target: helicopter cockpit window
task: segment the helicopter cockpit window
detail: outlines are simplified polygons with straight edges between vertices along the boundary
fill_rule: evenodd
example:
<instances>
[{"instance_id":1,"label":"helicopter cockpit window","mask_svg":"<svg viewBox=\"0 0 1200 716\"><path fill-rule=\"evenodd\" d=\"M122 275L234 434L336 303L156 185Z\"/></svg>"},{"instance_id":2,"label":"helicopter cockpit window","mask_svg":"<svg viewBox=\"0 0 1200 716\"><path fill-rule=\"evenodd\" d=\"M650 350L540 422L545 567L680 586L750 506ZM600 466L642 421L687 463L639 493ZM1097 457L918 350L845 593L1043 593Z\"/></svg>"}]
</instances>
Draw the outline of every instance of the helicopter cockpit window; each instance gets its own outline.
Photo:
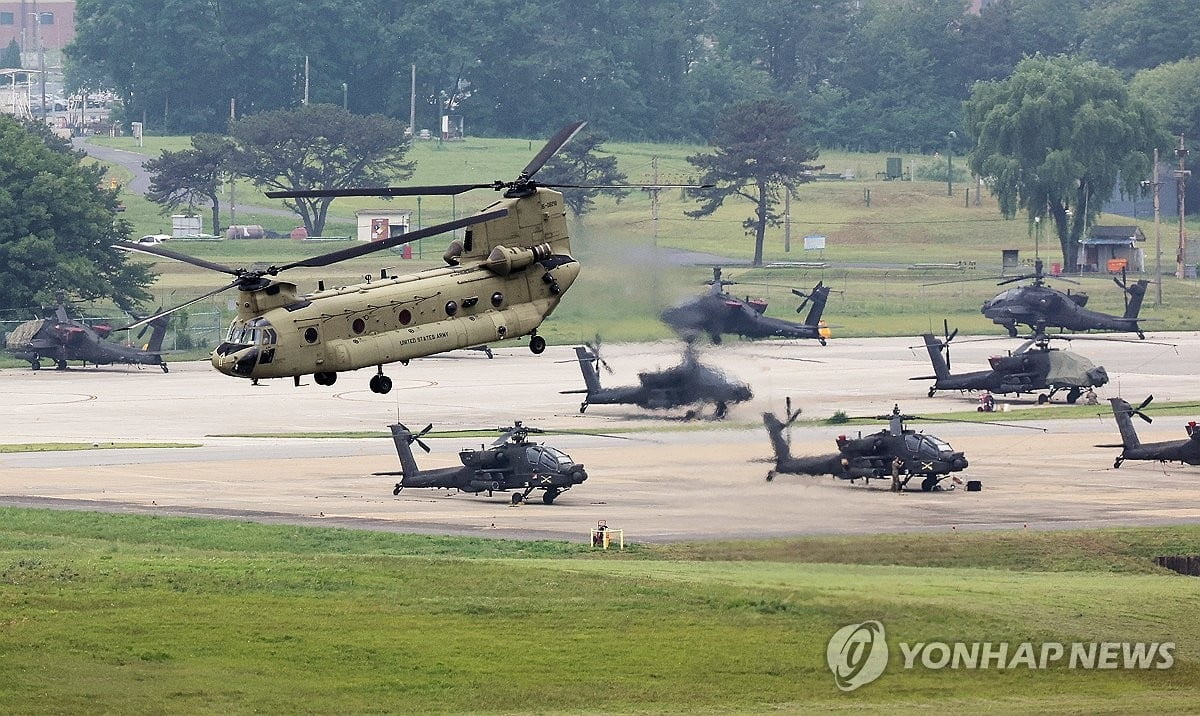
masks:
<instances>
[{"instance_id":1,"label":"helicopter cockpit window","mask_svg":"<svg viewBox=\"0 0 1200 716\"><path fill-rule=\"evenodd\" d=\"M268 321L260 318L244 323L233 322L230 327L227 342L239 345L274 345L277 341L277 334Z\"/></svg>"},{"instance_id":2,"label":"helicopter cockpit window","mask_svg":"<svg viewBox=\"0 0 1200 716\"><path fill-rule=\"evenodd\" d=\"M544 450L544 457L551 457L555 462L557 467L562 468L569 467L573 462L567 454L555 448L547 447Z\"/></svg>"}]
</instances>

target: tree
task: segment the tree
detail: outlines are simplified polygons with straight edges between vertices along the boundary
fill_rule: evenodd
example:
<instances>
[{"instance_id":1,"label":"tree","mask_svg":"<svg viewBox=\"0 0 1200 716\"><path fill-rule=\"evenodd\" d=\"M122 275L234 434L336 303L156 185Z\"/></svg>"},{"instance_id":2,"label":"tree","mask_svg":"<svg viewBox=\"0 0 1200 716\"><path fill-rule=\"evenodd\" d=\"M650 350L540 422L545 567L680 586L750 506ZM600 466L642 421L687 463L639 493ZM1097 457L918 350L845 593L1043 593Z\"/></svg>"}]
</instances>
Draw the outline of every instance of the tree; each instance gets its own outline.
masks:
<instances>
[{"instance_id":1,"label":"tree","mask_svg":"<svg viewBox=\"0 0 1200 716\"><path fill-rule=\"evenodd\" d=\"M716 188L696 193L701 208L686 213L695 218L711 215L727 198L740 197L754 203L754 215L743 222L746 233L755 236L754 266L761 266L766 227L779 225L780 215L774 210L781 197L780 190L793 191L796 185L813 180L812 172L823 167L808 164L819 155L801 140L795 108L780 100L768 99L729 107L722 115L710 144L716 148L715 153L691 155L687 160L702 172L701 183L714 184Z\"/></svg>"},{"instance_id":2,"label":"tree","mask_svg":"<svg viewBox=\"0 0 1200 716\"><path fill-rule=\"evenodd\" d=\"M210 134L198 134L191 138L192 148L175 152L163 151L159 157L147 161L142 165L151 174L151 183L146 197L151 201L162 206L164 214L186 204L189 212L201 201L206 200L211 205L213 233L219 233L221 228L219 189L223 180L230 175L235 146L228 137Z\"/></svg>"},{"instance_id":3,"label":"tree","mask_svg":"<svg viewBox=\"0 0 1200 716\"><path fill-rule=\"evenodd\" d=\"M105 170L97 165L83 165L83 153L75 152L43 126L26 124L0 113L0 309L20 309L53 302L57 289L84 300L109 298L121 305L150 299L144 289L153 279L145 265L127 263L125 253L111 249L113 241L128 238L129 228L126 222L116 219L117 204L116 191L102 188Z\"/></svg>"},{"instance_id":4,"label":"tree","mask_svg":"<svg viewBox=\"0 0 1200 716\"><path fill-rule=\"evenodd\" d=\"M608 138L599 133L587 133L576 137L559 151L539 172L539 179L546 183L593 185L610 185L626 183L628 177L619 170L615 156L599 156L600 147ZM618 202L629 194L629 190L604 188L600 189L563 189L564 200L577 217L581 217L593 208L595 196L605 194L616 197Z\"/></svg>"},{"instance_id":5,"label":"tree","mask_svg":"<svg viewBox=\"0 0 1200 716\"><path fill-rule=\"evenodd\" d=\"M1086 17L1084 49L1090 57L1131 75L1135 71L1200 55L1200 23L1196 22L1196 5L1194 0L1101 0Z\"/></svg>"},{"instance_id":6,"label":"tree","mask_svg":"<svg viewBox=\"0 0 1200 716\"><path fill-rule=\"evenodd\" d=\"M381 186L411 177L414 164L404 161L408 145L404 137L404 124L380 115L354 115L337 106L313 104L292 110L277 110L255 114L230 124L230 133L238 147L235 157L238 174L254 181L257 186L279 190L332 189L360 186ZM316 236L323 232L331 197L292 199L285 204L300 215L309 234Z\"/></svg>"},{"instance_id":7,"label":"tree","mask_svg":"<svg viewBox=\"0 0 1200 716\"><path fill-rule=\"evenodd\" d=\"M1194 137L1200 135L1200 57L1165 64L1136 73L1130 85L1131 95L1144 101L1157 111L1166 129L1173 134Z\"/></svg>"},{"instance_id":8,"label":"tree","mask_svg":"<svg viewBox=\"0 0 1200 716\"><path fill-rule=\"evenodd\" d=\"M20 46L15 39L12 39L6 48L0 54L0 68L19 68L22 66Z\"/></svg>"},{"instance_id":9,"label":"tree","mask_svg":"<svg viewBox=\"0 0 1200 716\"><path fill-rule=\"evenodd\" d=\"M1152 149L1169 141L1158 127L1152 110L1144 103L1130 97L1126 84L1116 71L1091 62L1063 56L1049 58L1035 57L1024 59L1006 80L976 83L965 106L966 131L975 143L967 158L973 173L987 178L1004 216L1010 218L1025 209L1030 220L1050 215L1058 234L1066 267L1077 265L1078 243L1120 181L1127 194L1134 194L1149 171Z\"/></svg>"}]
</instances>

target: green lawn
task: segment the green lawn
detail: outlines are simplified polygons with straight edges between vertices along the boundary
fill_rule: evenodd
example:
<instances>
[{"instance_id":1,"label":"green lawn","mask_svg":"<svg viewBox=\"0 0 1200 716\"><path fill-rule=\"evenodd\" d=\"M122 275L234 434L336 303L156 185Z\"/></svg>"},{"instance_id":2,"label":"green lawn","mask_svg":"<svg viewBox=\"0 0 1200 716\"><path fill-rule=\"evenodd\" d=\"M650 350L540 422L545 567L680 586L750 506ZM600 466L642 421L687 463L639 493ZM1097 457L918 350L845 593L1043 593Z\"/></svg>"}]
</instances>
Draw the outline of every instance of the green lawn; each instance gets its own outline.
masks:
<instances>
[{"instance_id":1,"label":"green lawn","mask_svg":"<svg viewBox=\"0 0 1200 716\"><path fill-rule=\"evenodd\" d=\"M1078 532L923 535L636 547L622 555L566 543L472 540L170 518L6 509L0 511L0 710L10 713L114 712L683 712L787 712L842 708L905 713L945 707L957 711L1120 713L1193 708L1200 628L1188 617L1200 604L1188 580L1148 564L1154 553L1196 553L1200 531L1191 527ZM1167 671L946 671L904 670L897 642L951 641L1175 641L1175 666ZM893 658L881 680L848 695L837 690L825 665L825 644L835 629L874 618L886 624Z\"/></svg>"}]
</instances>

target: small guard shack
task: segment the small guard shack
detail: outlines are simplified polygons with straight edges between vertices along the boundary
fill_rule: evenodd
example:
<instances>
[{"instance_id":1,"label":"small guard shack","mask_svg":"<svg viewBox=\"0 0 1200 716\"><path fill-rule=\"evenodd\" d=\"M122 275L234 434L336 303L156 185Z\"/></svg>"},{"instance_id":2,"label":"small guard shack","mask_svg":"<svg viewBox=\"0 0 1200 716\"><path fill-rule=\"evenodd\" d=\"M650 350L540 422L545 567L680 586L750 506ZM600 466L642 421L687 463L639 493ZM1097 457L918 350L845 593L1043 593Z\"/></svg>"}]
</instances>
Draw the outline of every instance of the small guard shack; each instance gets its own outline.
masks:
<instances>
[{"instance_id":1,"label":"small guard shack","mask_svg":"<svg viewBox=\"0 0 1200 716\"><path fill-rule=\"evenodd\" d=\"M1133 272L1144 272L1144 248L1145 236L1138 226L1103 226L1097 225L1092 227L1087 238L1080 240L1079 262L1081 270L1095 272L1120 273L1123 269Z\"/></svg>"},{"instance_id":2,"label":"small guard shack","mask_svg":"<svg viewBox=\"0 0 1200 716\"><path fill-rule=\"evenodd\" d=\"M396 234L408 233L410 225L411 210L377 209L365 209L356 212L357 222L357 229L356 238L361 241L377 241Z\"/></svg>"}]
</instances>

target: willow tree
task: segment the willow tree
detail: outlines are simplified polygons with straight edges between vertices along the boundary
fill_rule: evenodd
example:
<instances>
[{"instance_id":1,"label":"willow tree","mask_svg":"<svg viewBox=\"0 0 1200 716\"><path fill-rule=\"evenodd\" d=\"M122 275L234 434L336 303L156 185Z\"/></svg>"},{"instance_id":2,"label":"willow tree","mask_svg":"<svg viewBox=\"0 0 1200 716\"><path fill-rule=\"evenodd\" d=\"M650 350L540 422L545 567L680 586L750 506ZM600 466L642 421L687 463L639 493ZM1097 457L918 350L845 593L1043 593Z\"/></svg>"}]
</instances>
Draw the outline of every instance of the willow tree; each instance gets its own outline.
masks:
<instances>
[{"instance_id":1,"label":"willow tree","mask_svg":"<svg viewBox=\"0 0 1200 716\"><path fill-rule=\"evenodd\" d=\"M967 156L972 172L986 178L1004 216L1010 219L1023 210L1031 221L1049 216L1058 236L1065 266L1076 266L1079 243L1119 184L1127 194L1134 194L1151 169L1153 147L1170 145L1151 109L1141 100L1132 98L1120 74L1094 62L1063 56L1048 58L1036 56L1022 61L1005 80L976 83L965 106L965 129L976 144Z\"/></svg>"}]
</instances>

